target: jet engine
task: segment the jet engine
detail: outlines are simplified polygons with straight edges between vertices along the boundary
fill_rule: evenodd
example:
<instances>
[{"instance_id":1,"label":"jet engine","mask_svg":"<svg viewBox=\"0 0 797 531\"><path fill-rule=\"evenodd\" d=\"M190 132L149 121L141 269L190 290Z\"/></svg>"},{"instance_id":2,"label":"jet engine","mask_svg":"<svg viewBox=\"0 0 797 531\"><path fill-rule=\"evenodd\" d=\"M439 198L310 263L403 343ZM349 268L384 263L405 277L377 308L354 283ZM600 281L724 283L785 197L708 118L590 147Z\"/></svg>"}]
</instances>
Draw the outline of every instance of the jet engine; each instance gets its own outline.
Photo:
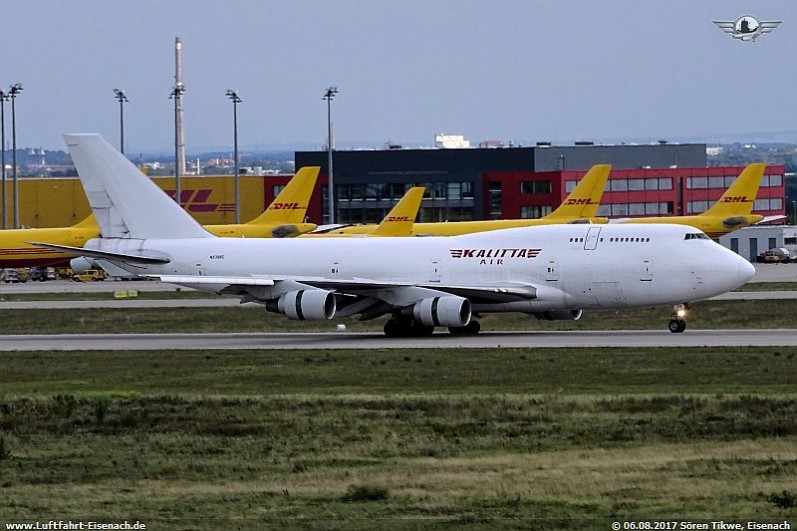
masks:
<instances>
[{"instance_id":1,"label":"jet engine","mask_svg":"<svg viewBox=\"0 0 797 531\"><path fill-rule=\"evenodd\" d=\"M415 320L427 326L465 327L469 322L471 317L471 306L468 299L456 296L444 296L424 299L416 303L412 308L412 313Z\"/></svg>"},{"instance_id":2,"label":"jet engine","mask_svg":"<svg viewBox=\"0 0 797 531\"><path fill-rule=\"evenodd\" d=\"M70 260L70 266L75 274L79 274L89 269L97 269L98 267L96 263L92 260L88 258L84 257L78 257Z\"/></svg>"},{"instance_id":3,"label":"jet engine","mask_svg":"<svg viewBox=\"0 0 797 531\"><path fill-rule=\"evenodd\" d=\"M319 290L302 290L289 292L274 300L268 301L266 305L267 310L281 313L294 320L330 320L336 313L336 302L334 294L330 291L317 289Z\"/></svg>"},{"instance_id":4,"label":"jet engine","mask_svg":"<svg viewBox=\"0 0 797 531\"><path fill-rule=\"evenodd\" d=\"M553 310L555 311L536 312L532 314L535 317L540 320L552 321L565 320L571 320L576 321L581 318L583 311L581 310Z\"/></svg>"}]
</instances>

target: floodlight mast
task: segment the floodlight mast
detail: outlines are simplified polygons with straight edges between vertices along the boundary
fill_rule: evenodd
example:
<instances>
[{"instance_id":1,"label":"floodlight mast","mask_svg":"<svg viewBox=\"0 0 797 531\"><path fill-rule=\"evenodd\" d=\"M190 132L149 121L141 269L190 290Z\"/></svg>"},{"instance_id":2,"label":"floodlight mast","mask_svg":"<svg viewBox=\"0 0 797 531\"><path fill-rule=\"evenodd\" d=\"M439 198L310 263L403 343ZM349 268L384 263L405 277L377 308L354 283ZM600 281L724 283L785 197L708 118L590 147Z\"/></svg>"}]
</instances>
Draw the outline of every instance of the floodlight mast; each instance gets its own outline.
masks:
<instances>
[{"instance_id":1,"label":"floodlight mast","mask_svg":"<svg viewBox=\"0 0 797 531\"><path fill-rule=\"evenodd\" d=\"M328 162L328 224L334 224L335 220L334 209L335 203L334 188L333 165L333 154L332 156L333 144L332 124L331 115L331 102L339 92L337 87L331 86L325 90L323 98L327 103L327 114L328 136L327 140Z\"/></svg>"},{"instance_id":2,"label":"floodlight mast","mask_svg":"<svg viewBox=\"0 0 797 531\"><path fill-rule=\"evenodd\" d=\"M237 105L243 101L239 96L237 91L228 89L225 94L233 102L234 128L234 191L235 213L235 223L240 225L240 203L239 180L239 164L238 141L237 109Z\"/></svg>"},{"instance_id":3,"label":"floodlight mast","mask_svg":"<svg viewBox=\"0 0 797 531\"><path fill-rule=\"evenodd\" d=\"M19 221L19 209L17 163L16 158L16 138L15 105L15 99L23 89L22 83L16 83L9 88L9 95L11 99L12 109L12 159L13 163L12 174L13 182L12 186L13 204L13 220L14 228L20 228Z\"/></svg>"},{"instance_id":4,"label":"floodlight mast","mask_svg":"<svg viewBox=\"0 0 797 531\"><path fill-rule=\"evenodd\" d=\"M6 152L5 139L4 110L4 103L10 100L9 94L0 90L0 144L3 144L0 147L0 163L2 167L1 171L2 175L2 190L1 194L2 208L2 229L7 229L7 209L6 186L6 171L5 150Z\"/></svg>"},{"instance_id":5,"label":"floodlight mast","mask_svg":"<svg viewBox=\"0 0 797 531\"><path fill-rule=\"evenodd\" d=\"M113 90L116 98L119 102L120 106L120 150L123 155L125 153L124 130L124 103L129 101L124 91L120 89L114 88Z\"/></svg>"},{"instance_id":6,"label":"floodlight mast","mask_svg":"<svg viewBox=\"0 0 797 531\"><path fill-rule=\"evenodd\" d=\"M173 88L168 99L174 99L174 104L175 154L175 200L179 206L181 204L180 199L181 194L180 185L180 151L179 147L180 131L180 125L179 112L181 108L180 101L186 89L185 85L181 83L177 83Z\"/></svg>"}]
</instances>

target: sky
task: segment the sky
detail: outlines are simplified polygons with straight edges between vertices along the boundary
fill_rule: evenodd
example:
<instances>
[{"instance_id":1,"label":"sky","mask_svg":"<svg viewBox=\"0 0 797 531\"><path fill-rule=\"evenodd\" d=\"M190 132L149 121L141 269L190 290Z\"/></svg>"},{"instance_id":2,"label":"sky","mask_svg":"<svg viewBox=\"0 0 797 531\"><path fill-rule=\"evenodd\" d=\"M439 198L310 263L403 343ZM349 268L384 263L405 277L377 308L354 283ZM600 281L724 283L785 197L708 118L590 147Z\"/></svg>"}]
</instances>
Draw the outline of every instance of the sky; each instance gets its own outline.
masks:
<instances>
[{"instance_id":1,"label":"sky","mask_svg":"<svg viewBox=\"0 0 797 531\"><path fill-rule=\"evenodd\" d=\"M127 153L174 150L174 113L170 93L174 84L174 40L179 36L183 43L185 128L187 151L232 148L233 108L224 91L235 88L243 101L238 108L238 138L242 149L321 149L327 134L325 87L337 86L340 92L332 103L335 143L338 148L400 144L410 147L432 146L435 133L462 134L474 144L487 139L526 145L539 141L692 141L719 142L785 138L797 142L797 70L792 64L797 45L797 3L792 0L613 0L605 3L592 0L168 0L30 0L3 3L0 30L0 86L21 82L24 89L16 101L17 145L64 150L62 133L97 132L119 145L119 106L112 89L124 89L130 101L125 106L125 140ZM733 21L744 14L784 22L756 45L733 40L712 24L711 20ZM6 104L7 140L10 136L10 105Z\"/></svg>"}]
</instances>

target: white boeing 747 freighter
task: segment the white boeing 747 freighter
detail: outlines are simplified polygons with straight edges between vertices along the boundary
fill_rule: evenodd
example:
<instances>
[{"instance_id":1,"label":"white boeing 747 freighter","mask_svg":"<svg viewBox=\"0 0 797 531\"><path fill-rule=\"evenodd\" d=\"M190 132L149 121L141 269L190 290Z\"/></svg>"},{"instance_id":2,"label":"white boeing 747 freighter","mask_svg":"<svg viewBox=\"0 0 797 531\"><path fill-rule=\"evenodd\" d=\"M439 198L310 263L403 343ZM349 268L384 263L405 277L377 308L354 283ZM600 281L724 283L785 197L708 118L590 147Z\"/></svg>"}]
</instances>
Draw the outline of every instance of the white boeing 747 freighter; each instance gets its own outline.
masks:
<instances>
[{"instance_id":1,"label":"white boeing 747 freighter","mask_svg":"<svg viewBox=\"0 0 797 531\"><path fill-rule=\"evenodd\" d=\"M321 320L358 315L362 320L391 315L384 328L388 336L425 335L445 326L453 333L478 333L480 324L473 317L490 312L520 312L550 320L579 318L582 310L638 308L688 304L732 290L752 279L755 270L749 262L709 239L703 232L688 226L660 224L608 225L568 224L508 229L451 237L398 238L294 239L219 238L208 232L98 134L66 135L65 138L103 236L87 242L84 248L52 247L88 257L106 267L264 305L266 309L294 319ZM686 325L679 315L670 321L670 331L682 332Z\"/></svg>"}]
</instances>

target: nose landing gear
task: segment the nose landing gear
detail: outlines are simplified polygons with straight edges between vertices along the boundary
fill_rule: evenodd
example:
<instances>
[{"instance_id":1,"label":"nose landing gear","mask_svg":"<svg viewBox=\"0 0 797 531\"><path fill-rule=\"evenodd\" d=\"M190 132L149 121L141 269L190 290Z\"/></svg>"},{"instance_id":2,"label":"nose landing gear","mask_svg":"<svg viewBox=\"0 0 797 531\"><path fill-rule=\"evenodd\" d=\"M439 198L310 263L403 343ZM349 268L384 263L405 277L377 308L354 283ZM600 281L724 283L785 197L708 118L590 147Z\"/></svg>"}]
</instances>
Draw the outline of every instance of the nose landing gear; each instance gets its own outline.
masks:
<instances>
[{"instance_id":1,"label":"nose landing gear","mask_svg":"<svg viewBox=\"0 0 797 531\"><path fill-rule=\"evenodd\" d=\"M683 304L679 304L674 306L668 326L669 331L673 333L681 333L685 331L686 327L686 315L689 308L688 302Z\"/></svg>"}]
</instances>

